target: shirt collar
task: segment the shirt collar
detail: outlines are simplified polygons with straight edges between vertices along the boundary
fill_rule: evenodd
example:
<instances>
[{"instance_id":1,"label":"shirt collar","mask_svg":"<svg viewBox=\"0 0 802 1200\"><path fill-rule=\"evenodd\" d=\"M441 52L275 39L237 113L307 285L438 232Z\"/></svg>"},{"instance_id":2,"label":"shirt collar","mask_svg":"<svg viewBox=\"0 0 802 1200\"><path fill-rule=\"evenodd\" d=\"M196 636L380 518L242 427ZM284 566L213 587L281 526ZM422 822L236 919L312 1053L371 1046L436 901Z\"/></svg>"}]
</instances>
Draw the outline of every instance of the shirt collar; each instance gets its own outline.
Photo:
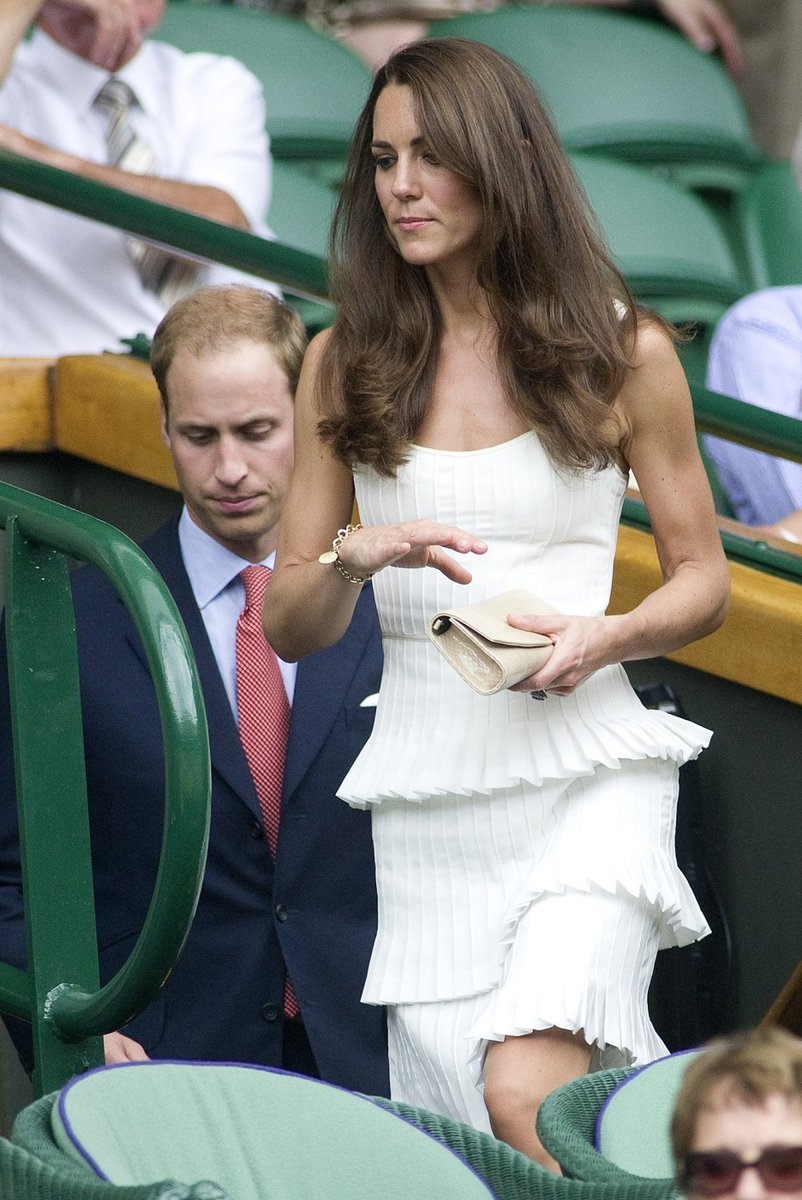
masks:
<instances>
[{"instance_id":1,"label":"shirt collar","mask_svg":"<svg viewBox=\"0 0 802 1200\"><path fill-rule=\"evenodd\" d=\"M180 518L178 532L182 555L196 601L201 611L237 578L244 568L253 564L230 551L194 523L185 505ZM272 567L275 562L275 550L262 561L261 565Z\"/></svg>"},{"instance_id":2,"label":"shirt collar","mask_svg":"<svg viewBox=\"0 0 802 1200\"><path fill-rule=\"evenodd\" d=\"M41 29L36 27L32 39L40 66L44 73L54 80L59 91L72 98L73 103L84 112L90 110L98 93L106 81L112 77L109 72L96 66L62 46ZM135 56L113 76L123 80L131 87L141 107L151 115L158 107L157 87L152 68L152 48L146 40Z\"/></svg>"},{"instance_id":3,"label":"shirt collar","mask_svg":"<svg viewBox=\"0 0 802 1200\"><path fill-rule=\"evenodd\" d=\"M53 81L58 90L71 99L75 106L83 110L91 109L95 97L109 75L106 71L88 62L59 44L40 28L35 28L30 44L35 52L40 70Z\"/></svg>"},{"instance_id":4,"label":"shirt collar","mask_svg":"<svg viewBox=\"0 0 802 1200\"><path fill-rule=\"evenodd\" d=\"M145 40L139 51L125 66L115 73L117 77L125 81L132 89L140 106L149 117L156 118L164 111L164 101L161 90L162 84L161 72L155 70L156 47L149 40Z\"/></svg>"}]
</instances>

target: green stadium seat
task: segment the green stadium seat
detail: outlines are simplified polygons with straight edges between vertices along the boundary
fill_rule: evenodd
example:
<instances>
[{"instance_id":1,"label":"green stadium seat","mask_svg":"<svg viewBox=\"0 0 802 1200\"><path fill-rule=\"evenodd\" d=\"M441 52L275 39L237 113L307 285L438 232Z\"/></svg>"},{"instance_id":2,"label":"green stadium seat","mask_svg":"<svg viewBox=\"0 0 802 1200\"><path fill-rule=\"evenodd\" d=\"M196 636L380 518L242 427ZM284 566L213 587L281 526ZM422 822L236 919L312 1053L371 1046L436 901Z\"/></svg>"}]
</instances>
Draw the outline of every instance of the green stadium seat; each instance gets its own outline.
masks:
<instances>
[{"instance_id":1,"label":"green stadium seat","mask_svg":"<svg viewBox=\"0 0 802 1200\"><path fill-rule=\"evenodd\" d=\"M717 58L699 52L677 32L649 19L603 9L522 4L445 19L431 26L428 36L460 36L480 41L508 55L529 74L552 112L561 140L569 150L597 153L655 166L685 186L739 191L763 159L750 134L739 92Z\"/></svg>"},{"instance_id":2,"label":"green stadium seat","mask_svg":"<svg viewBox=\"0 0 802 1200\"><path fill-rule=\"evenodd\" d=\"M36 1101L18 1116L11 1137L16 1144L74 1182L81 1171L87 1184L104 1180L109 1197L128 1196L169 1180L177 1181L172 1196L228 1200L303 1200L314 1195L332 1200L407 1200L492 1200L488 1185L457 1154L404 1119L372 1103L369 1098L299 1075L250 1065L156 1061L104 1067L72 1079L62 1090Z\"/></svg>"},{"instance_id":3,"label":"green stadium seat","mask_svg":"<svg viewBox=\"0 0 802 1200\"><path fill-rule=\"evenodd\" d=\"M171 0L154 37L188 52L206 51L229 55L240 60L260 80L265 94L268 130L274 157L307 160L338 160L344 157L357 118L369 90L371 76L367 67L349 50L301 20L272 13L262 13L236 6L185 0Z\"/></svg>"},{"instance_id":4,"label":"green stadium seat","mask_svg":"<svg viewBox=\"0 0 802 1200\"><path fill-rule=\"evenodd\" d=\"M748 289L737 268L727 240L715 216L699 196L639 166L585 154L573 154L571 160L605 236L612 255L637 298L674 322L710 325Z\"/></svg>"},{"instance_id":5,"label":"green stadium seat","mask_svg":"<svg viewBox=\"0 0 802 1200\"><path fill-rule=\"evenodd\" d=\"M328 235L336 197L335 192L323 182L309 175L290 162L278 160L273 163L272 193L268 221L269 225L280 241L322 258L326 257Z\"/></svg>"},{"instance_id":6,"label":"green stadium seat","mask_svg":"<svg viewBox=\"0 0 802 1200\"><path fill-rule=\"evenodd\" d=\"M732 217L732 234L739 240L753 291L771 286L802 285L802 193L788 162L766 163L735 200Z\"/></svg>"}]
</instances>

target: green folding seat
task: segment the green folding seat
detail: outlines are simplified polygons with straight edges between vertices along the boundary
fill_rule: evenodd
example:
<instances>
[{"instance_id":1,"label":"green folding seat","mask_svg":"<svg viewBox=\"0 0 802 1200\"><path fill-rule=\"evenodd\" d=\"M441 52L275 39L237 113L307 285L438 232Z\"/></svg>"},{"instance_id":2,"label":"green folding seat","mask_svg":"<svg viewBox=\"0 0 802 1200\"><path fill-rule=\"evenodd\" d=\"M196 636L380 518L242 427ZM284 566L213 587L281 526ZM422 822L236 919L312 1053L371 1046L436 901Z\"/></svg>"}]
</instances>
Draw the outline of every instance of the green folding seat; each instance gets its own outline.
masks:
<instances>
[{"instance_id":1,"label":"green folding seat","mask_svg":"<svg viewBox=\"0 0 802 1200\"><path fill-rule=\"evenodd\" d=\"M769 286L802 285L802 191L788 162L766 163L738 196L733 208L731 230L740 245L753 291Z\"/></svg>"},{"instance_id":2,"label":"green folding seat","mask_svg":"<svg viewBox=\"0 0 802 1200\"><path fill-rule=\"evenodd\" d=\"M274 157L307 160L339 160L345 155L356 121L370 87L370 71L350 50L299 19L246 9L239 6L183 0L171 0L154 37L188 52L205 51L237 57L259 79L265 94L268 130Z\"/></svg>"},{"instance_id":3,"label":"green folding seat","mask_svg":"<svg viewBox=\"0 0 802 1200\"><path fill-rule=\"evenodd\" d=\"M700 52L674 30L646 18L608 10L525 4L504 6L490 12L466 14L434 23L427 36L460 36L480 41L508 55L530 75L552 112L563 144L571 150L598 153L654 166L687 186L739 191L763 159L751 136L740 95L719 59Z\"/></svg>"},{"instance_id":4,"label":"green folding seat","mask_svg":"<svg viewBox=\"0 0 802 1200\"><path fill-rule=\"evenodd\" d=\"M670 181L635 165L586 154L574 154L570 158L615 260L637 298L673 321L709 325L715 322L730 305L748 290L717 218L699 196Z\"/></svg>"}]
</instances>

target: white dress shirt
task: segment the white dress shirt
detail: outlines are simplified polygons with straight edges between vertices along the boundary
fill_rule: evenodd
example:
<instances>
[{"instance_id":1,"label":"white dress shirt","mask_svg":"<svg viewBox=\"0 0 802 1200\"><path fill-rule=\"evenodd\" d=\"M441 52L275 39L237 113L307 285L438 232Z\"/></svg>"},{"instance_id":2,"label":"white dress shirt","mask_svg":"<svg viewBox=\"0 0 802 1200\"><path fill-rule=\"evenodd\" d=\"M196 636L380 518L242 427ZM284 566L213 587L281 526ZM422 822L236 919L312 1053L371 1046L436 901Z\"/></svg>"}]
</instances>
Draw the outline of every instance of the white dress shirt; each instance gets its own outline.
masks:
<instances>
[{"instance_id":1,"label":"white dress shirt","mask_svg":"<svg viewBox=\"0 0 802 1200\"><path fill-rule=\"evenodd\" d=\"M0 356L47 356L120 350L119 339L143 333L150 337L165 311L164 301L143 286L127 247L126 233L5 191L0 191ZM224 188L240 206L255 232L269 237L265 221L269 202L271 169L262 90L256 78L234 59L210 54L190 54L150 39L117 75L131 87L139 103L131 115L138 134L154 150L160 176ZM92 104L109 73L79 58L39 30L19 47L0 95L0 120L28 136L91 161L107 162L106 117ZM270 286L226 267L213 266L200 268L197 285L244 281Z\"/></svg>"},{"instance_id":2,"label":"white dress shirt","mask_svg":"<svg viewBox=\"0 0 802 1200\"><path fill-rule=\"evenodd\" d=\"M194 523L185 506L180 518L178 533L183 560L236 721L238 715L236 685L236 624L245 603L245 590L239 575L244 568L253 564L232 553ZM290 704L293 698L297 664L285 662L279 658L279 664ZM272 568L276 558L274 551L260 564Z\"/></svg>"},{"instance_id":3,"label":"white dress shirt","mask_svg":"<svg viewBox=\"0 0 802 1200\"><path fill-rule=\"evenodd\" d=\"M740 300L722 318L714 335L708 361L707 388L784 415L802 419L802 286L763 289ZM706 436L703 442L737 518L748 524L772 524L802 506L802 465L769 455L720 439Z\"/></svg>"}]
</instances>

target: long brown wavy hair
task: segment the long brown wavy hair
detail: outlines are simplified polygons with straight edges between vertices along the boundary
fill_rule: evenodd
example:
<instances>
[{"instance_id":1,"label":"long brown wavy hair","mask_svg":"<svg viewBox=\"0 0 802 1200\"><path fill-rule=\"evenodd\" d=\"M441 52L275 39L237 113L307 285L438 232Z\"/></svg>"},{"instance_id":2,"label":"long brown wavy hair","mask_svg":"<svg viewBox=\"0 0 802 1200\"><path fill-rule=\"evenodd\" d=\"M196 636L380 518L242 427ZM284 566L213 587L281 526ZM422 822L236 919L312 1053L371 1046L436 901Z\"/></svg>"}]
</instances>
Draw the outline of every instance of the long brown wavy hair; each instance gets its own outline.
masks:
<instances>
[{"instance_id":1,"label":"long brown wavy hair","mask_svg":"<svg viewBox=\"0 0 802 1200\"><path fill-rule=\"evenodd\" d=\"M397 51L378 72L355 132L331 231L329 271L338 312L320 364L319 387L320 435L344 463L370 465L383 475L395 474L425 413L432 386L441 331L440 315L423 269L406 263L392 245L374 189L373 114L378 95L390 84L409 87L421 137L438 161L476 189L484 215L477 248L478 278L498 329L497 358L502 385L513 409L535 428L555 463L570 469L596 468L610 462L620 438L610 408L626 374L637 320L634 300L608 253L592 213L542 103L526 75L506 57L478 43L457 37L418 41Z\"/></svg>"}]
</instances>

